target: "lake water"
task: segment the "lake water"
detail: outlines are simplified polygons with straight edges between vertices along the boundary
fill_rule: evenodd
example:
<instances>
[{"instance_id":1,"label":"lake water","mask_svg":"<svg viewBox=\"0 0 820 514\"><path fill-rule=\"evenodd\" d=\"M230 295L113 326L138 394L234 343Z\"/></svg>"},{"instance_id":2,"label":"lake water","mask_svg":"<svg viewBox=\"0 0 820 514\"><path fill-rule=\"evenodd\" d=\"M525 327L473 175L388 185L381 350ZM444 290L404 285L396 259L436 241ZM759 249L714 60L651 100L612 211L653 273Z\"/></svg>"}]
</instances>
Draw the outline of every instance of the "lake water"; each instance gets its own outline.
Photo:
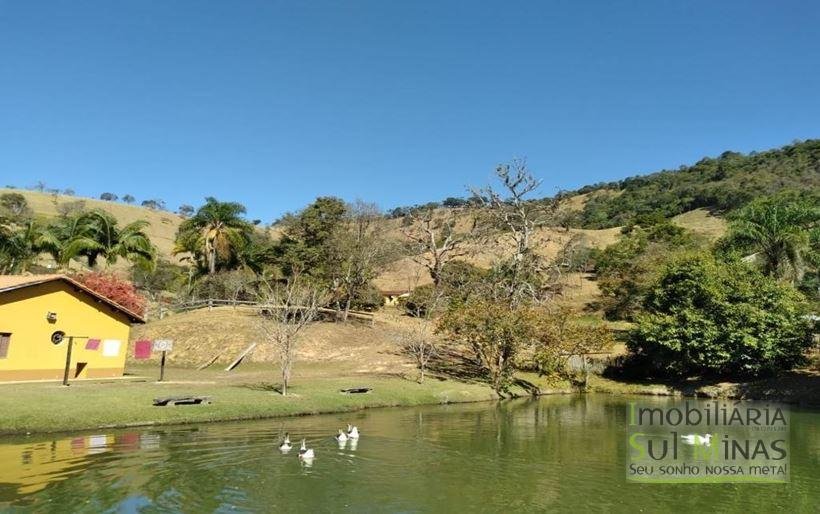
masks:
<instances>
[{"instance_id":1,"label":"lake water","mask_svg":"<svg viewBox=\"0 0 820 514\"><path fill-rule=\"evenodd\" d=\"M0 511L21 512L511 512L515 511L602 512L816 512L820 501L820 412L791 406L790 483L773 484L638 484L625 481L627 398L602 395L566 395L519 401L363 411L346 415L330 415L236 423L0 439ZM285 430L295 439L305 437L317 455L311 467L300 463L295 450L284 456L275 448ZM358 425L363 433L357 445L340 448L331 435L348 422ZM644 404L669 405L674 399L632 398Z\"/></svg>"}]
</instances>

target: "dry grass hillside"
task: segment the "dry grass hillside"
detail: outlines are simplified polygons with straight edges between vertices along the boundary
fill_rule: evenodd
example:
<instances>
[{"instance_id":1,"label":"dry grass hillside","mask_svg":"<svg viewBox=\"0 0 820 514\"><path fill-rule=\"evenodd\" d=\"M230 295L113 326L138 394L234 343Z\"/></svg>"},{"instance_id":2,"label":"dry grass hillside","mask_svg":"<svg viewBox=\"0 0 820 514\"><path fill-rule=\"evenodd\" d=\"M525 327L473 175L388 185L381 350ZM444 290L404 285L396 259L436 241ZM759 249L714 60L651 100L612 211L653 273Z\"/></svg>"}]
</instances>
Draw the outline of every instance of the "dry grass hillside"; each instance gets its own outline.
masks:
<instances>
[{"instance_id":1,"label":"dry grass hillside","mask_svg":"<svg viewBox=\"0 0 820 514\"><path fill-rule=\"evenodd\" d=\"M274 362L279 359L275 348L265 344L259 324L259 318L252 309L221 307L177 314L134 327L131 336L132 342L141 339L174 339L174 350L167 355L171 365L196 366L217 357L214 367L224 366L234 360L252 343L260 343L246 359L251 362ZM326 368L337 373L400 374L413 371L414 365L399 350L396 339L401 330L418 321L390 311L377 313L374 324L354 322L344 324L328 322L315 323L309 326L301 336L297 357L300 361L327 364Z\"/></svg>"},{"instance_id":2,"label":"dry grass hillside","mask_svg":"<svg viewBox=\"0 0 820 514\"><path fill-rule=\"evenodd\" d=\"M540 255L551 260L569 241L574 239L583 246L603 248L617 241L620 236L620 228L614 228L599 230L571 229L544 227L536 232L532 240L533 246ZM378 288L386 290L399 290L410 289L430 282L430 278L423 266L412 257L404 257L391 265L375 281ZM511 255L513 244L512 240L499 232L497 235L482 238L481 242L466 244L468 254L460 259L479 267L487 269L500 257ZM401 219L385 220L387 236L397 241L407 240L403 232L414 228L404 226ZM473 217L469 211L460 211L456 221L456 232L462 234L470 234L474 226ZM444 218L448 213L441 208L435 215Z\"/></svg>"},{"instance_id":3,"label":"dry grass hillside","mask_svg":"<svg viewBox=\"0 0 820 514\"><path fill-rule=\"evenodd\" d=\"M726 234L727 228L727 223L724 218L714 215L705 209L697 209L678 215L672 218L672 222L695 233L703 236L712 241L716 240Z\"/></svg>"}]
</instances>

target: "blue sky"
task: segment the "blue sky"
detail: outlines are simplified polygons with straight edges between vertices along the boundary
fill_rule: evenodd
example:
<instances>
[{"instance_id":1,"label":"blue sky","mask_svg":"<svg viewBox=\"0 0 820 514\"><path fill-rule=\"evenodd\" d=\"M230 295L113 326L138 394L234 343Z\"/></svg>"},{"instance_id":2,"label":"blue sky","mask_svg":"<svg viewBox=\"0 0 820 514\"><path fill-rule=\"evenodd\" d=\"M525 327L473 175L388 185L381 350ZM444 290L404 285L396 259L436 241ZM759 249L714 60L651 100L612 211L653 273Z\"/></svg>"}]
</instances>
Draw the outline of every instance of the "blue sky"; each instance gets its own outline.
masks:
<instances>
[{"instance_id":1,"label":"blue sky","mask_svg":"<svg viewBox=\"0 0 820 514\"><path fill-rule=\"evenodd\" d=\"M0 0L0 185L28 186L41 179L51 187L74 188L77 194L95 196L104 191L165 200L172 209L182 203L198 204L207 194L247 204L250 217L270 221L323 195L375 201L385 208L463 195L466 186L487 184L497 163L522 155L543 181L542 194L689 163L726 150L761 150L820 135L820 1L513 1L509 2L399 1L64 1L44 2Z\"/></svg>"}]
</instances>

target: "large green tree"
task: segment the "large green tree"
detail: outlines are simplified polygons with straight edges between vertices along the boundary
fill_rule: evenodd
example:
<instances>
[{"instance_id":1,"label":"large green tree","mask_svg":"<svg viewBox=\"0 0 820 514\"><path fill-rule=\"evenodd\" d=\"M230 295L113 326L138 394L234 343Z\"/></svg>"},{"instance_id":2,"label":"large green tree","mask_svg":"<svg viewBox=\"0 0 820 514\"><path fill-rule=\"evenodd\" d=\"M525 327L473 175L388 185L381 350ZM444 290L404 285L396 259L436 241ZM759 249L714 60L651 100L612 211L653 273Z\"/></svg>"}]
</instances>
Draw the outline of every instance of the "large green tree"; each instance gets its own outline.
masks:
<instances>
[{"instance_id":1,"label":"large green tree","mask_svg":"<svg viewBox=\"0 0 820 514\"><path fill-rule=\"evenodd\" d=\"M348 209L344 201L334 197L321 197L298 213L286 216L280 223L283 228L283 236L279 245L283 271L288 277L299 273L330 282L330 277L336 273L340 266L343 258L339 246L339 233L343 228L347 217Z\"/></svg>"},{"instance_id":2,"label":"large green tree","mask_svg":"<svg viewBox=\"0 0 820 514\"><path fill-rule=\"evenodd\" d=\"M682 228L667 222L647 227L635 226L624 230L628 232L617 242L602 250L593 252L598 285L602 293L600 304L608 319L622 319L631 320L641 309L641 305L647 292L667 261L674 255L689 252L699 247L705 246L704 242Z\"/></svg>"},{"instance_id":3,"label":"large green tree","mask_svg":"<svg viewBox=\"0 0 820 514\"><path fill-rule=\"evenodd\" d=\"M669 264L646 297L644 304L645 313L639 316L637 325L629 334L628 347L646 366L664 374L681 376L709 374L758 375L790 368L801 362L805 351L812 344L811 329L803 296L791 287L779 283L744 262L722 262L705 253L686 257Z\"/></svg>"},{"instance_id":4,"label":"large green tree","mask_svg":"<svg viewBox=\"0 0 820 514\"><path fill-rule=\"evenodd\" d=\"M238 265L241 261L240 256L252 237L253 226L244 217L246 210L244 206L235 202L221 202L212 197L208 197L205 204L199 208L195 214L181 223L177 234L174 254L189 252L193 256L199 267L212 275L219 269L229 269Z\"/></svg>"},{"instance_id":5,"label":"large green tree","mask_svg":"<svg viewBox=\"0 0 820 514\"><path fill-rule=\"evenodd\" d=\"M349 205L334 197L320 197L297 214L287 216L279 223L283 230L283 236L278 246L281 266L285 276L305 275L327 288L330 293L329 300L337 308L341 321L347 320L349 310L359 302L367 303L371 292L371 281L393 257L394 246L389 244L378 221L382 216L376 205L358 201Z\"/></svg>"},{"instance_id":6,"label":"large green tree","mask_svg":"<svg viewBox=\"0 0 820 514\"><path fill-rule=\"evenodd\" d=\"M449 309L438 322L437 331L453 342L465 345L470 348L488 377L491 386L498 395L504 396L512 381L517 357L526 348L535 344L542 335L543 308L530 305L522 305L510 306L507 301L491 301L480 299L475 299Z\"/></svg>"}]
</instances>

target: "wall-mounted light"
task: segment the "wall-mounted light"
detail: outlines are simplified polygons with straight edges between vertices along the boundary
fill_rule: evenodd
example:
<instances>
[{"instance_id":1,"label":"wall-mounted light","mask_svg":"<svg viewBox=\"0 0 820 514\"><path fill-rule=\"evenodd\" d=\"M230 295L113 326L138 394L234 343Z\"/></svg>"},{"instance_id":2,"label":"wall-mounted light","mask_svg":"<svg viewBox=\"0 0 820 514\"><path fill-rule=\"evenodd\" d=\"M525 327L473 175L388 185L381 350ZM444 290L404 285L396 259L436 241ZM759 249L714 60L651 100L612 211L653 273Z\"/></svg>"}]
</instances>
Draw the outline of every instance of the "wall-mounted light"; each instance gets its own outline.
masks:
<instances>
[{"instance_id":1,"label":"wall-mounted light","mask_svg":"<svg viewBox=\"0 0 820 514\"><path fill-rule=\"evenodd\" d=\"M55 323L57 320L57 314L58 313L49 311L50 312L47 312L46 318L49 323Z\"/></svg>"}]
</instances>

